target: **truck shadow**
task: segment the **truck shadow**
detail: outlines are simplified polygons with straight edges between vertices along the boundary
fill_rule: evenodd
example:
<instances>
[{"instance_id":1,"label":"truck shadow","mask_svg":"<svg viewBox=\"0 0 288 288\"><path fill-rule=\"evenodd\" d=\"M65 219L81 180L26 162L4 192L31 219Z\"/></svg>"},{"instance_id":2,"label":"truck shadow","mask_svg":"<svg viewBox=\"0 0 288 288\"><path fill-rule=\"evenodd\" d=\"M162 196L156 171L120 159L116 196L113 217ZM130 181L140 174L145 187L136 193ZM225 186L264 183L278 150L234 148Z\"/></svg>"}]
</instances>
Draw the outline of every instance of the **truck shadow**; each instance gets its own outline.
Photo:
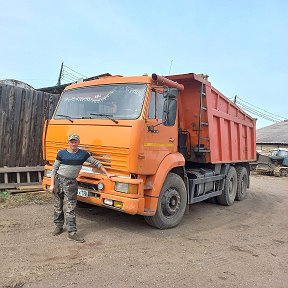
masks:
<instances>
[{"instance_id":1,"label":"truck shadow","mask_svg":"<svg viewBox=\"0 0 288 288\"><path fill-rule=\"evenodd\" d=\"M154 237L174 235L179 232L189 234L201 233L203 230L210 231L226 225L228 229L232 229L235 225L240 223L249 225L259 220L259 218L267 217L267 211L273 212L281 202L276 195L260 193L256 190L256 194L252 191L248 193L247 198L240 202L236 201L232 206L224 206L216 204L204 202L197 203L189 206L189 211L185 214L183 219L179 225L173 229L161 230L149 226L141 215L131 215L127 214L107 208L87 204L85 208L76 207L76 211L78 222L79 230L85 234L104 232L104 231L112 228L130 233L132 238L133 233L142 234L153 238Z\"/></svg>"},{"instance_id":2,"label":"truck shadow","mask_svg":"<svg viewBox=\"0 0 288 288\"><path fill-rule=\"evenodd\" d=\"M184 218L178 226L171 229L162 230L149 226L142 215L131 215L127 214L107 208L87 204L86 207L77 207L76 211L78 222L83 222L78 224L79 230L85 235L96 233L100 233L113 228L121 231L125 231L125 233L131 233L131 237L135 233L158 238L160 235L165 237L176 234L180 231L187 231L195 232L203 230L203 225L207 226L211 226L211 230L215 228L215 226L221 225L224 223L216 223L214 220L211 224L211 219L217 218L221 220L221 214L232 213L228 211L224 213L226 207L204 202L191 205L188 213L185 213Z\"/></svg>"}]
</instances>

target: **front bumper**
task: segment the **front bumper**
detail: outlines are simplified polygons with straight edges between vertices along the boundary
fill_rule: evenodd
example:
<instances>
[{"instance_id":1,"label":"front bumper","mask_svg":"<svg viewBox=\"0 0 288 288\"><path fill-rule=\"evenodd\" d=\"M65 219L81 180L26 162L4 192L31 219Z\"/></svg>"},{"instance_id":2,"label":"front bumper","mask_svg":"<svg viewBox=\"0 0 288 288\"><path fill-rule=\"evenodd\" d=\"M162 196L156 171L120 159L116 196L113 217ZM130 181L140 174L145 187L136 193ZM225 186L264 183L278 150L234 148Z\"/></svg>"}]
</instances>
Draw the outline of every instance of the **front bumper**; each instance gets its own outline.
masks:
<instances>
[{"instance_id":1,"label":"front bumper","mask_svg":"<svg viewBox=\"0 0 288 288\"><path fill-rule=\"evenodd\" d=\"M100 206L105 207L123 212L129 214L133 215L137 214L144 215L148 215L144 208L145 202L143 194L143 180L140 179L118 178L116 176L114 181L107 178L108 177L101 176L101 179L96 179L88 178L82 175L77 178L79 184L79 189L85 190L89 193L87 197L77 195L77 199L80 201ZM137 184L138 186L138 194L129 194L118 192L114 190L114 185L116 180L126 183ZM101 181L105 187L104 191L86 188L83 188L81 184L84 186L88 184L93 184L97 185ZM50 183L50 177L44 177L43 180L42 185L45 190L48 190Z\"/></svg>"}]
</instances>

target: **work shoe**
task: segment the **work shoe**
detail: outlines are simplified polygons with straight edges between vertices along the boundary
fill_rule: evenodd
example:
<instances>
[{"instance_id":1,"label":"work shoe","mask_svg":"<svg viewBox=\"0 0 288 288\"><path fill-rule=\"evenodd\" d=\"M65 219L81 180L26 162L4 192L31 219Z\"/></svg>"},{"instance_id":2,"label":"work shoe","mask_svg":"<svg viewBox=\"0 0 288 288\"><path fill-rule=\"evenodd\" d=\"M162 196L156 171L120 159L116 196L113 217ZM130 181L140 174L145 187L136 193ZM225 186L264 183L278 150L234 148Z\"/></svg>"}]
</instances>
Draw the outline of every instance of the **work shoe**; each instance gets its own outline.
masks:
<instances>
[{"instance_id":1,"label":"work shoe","mask_svg":"<svg viewBox=\"0 0 288 288\"><path fill-rule=\"evenodd\" d=\"M85 242L84 238L80 237L77 233L68 233L68 239L72 241L78 242L79 243L83 243Z\"/></svg>"},{"instance_id":2,"label":"work shoe","mask_svg":"<svg viewBox=\"0 0 288 288\"><path fill-rule=\"evenodd\" d=\"M60 235L63 231L63 227L59 227L57 226L52 233L53 237L54 236Z\"/></svg>"}]
</instances>

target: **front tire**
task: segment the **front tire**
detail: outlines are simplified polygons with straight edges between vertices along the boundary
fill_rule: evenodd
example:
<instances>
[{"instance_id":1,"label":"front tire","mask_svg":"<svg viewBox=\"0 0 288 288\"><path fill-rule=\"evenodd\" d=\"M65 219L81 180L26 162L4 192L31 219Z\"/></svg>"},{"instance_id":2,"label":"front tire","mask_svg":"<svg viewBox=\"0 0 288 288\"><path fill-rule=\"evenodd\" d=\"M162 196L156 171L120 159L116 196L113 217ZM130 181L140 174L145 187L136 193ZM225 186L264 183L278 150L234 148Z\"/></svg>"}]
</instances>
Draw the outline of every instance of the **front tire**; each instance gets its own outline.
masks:
<instances>
[{"instance_id":1,"label":"front tire","mask_svg":"<svg viewBox=\"0 0 288 288\"><path fill-rule=\"evenodd\" d=\"M217 196L217 200L219 204L227 206L231 206L234 202L236 196L237 188L237 176L236 169L232 166L231 166L228 171L225 181L224 189L221 195Z\"/></svg>"},{"instance_id":2,"label":"front tire","mask_svg":"<svg viewBox=\"0 0 288 288\"><path fill-rule=\"evenodd\" d=\"M159 196L156 214L153 216L146 216L144 217L147 223L152 226L161 229L165 229L174 227L178 225L182 219L184 215L187 203L187 193L186 188L184 182L180 176L174 173L169 173L166 178L163 185Z\"/></svg>"}]
</instances>

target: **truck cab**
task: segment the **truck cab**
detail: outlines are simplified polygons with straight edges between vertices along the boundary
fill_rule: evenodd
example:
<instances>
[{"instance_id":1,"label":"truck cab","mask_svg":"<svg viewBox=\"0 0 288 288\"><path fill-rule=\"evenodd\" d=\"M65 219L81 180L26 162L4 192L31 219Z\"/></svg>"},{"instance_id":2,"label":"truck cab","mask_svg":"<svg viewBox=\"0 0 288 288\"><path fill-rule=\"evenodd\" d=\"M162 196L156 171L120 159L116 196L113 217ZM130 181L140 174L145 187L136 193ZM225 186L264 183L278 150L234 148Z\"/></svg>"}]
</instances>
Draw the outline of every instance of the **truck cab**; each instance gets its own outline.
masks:
<instances>
[{"instance_id":1,"label":"truck cab","mask_svg":"<svg viewBox=\"0 0 288 288\"><path fill-rule=\"evenodd\" d=\"M156 86L151 77L145 76L137 77L106 77L98 80L74 84L66 88L61 97L51 120L46 124L43 137L43 153L47 162L43 186L47 189L50 184L51 169L58 151L67 147L67 136L73 133L80 135L80 146L101 162L107 170L118 176L109 180L96 169L85 163L77 179L79 186L78 200L119 210L132 214L152 215L155 211L157 202L152 187L149 190L149 176L155 174L160 164L166 156L175 153L180 163L184 164L183 156L177 153L177 127L174 119L174 125L167 126L163 125L162 120L165 92L163 88ZM144 191L151 195L144 198ZM176 117L176 109L173 116ZM175 166L180 165L176 161Z\"/></svg>"}]
</instances>

